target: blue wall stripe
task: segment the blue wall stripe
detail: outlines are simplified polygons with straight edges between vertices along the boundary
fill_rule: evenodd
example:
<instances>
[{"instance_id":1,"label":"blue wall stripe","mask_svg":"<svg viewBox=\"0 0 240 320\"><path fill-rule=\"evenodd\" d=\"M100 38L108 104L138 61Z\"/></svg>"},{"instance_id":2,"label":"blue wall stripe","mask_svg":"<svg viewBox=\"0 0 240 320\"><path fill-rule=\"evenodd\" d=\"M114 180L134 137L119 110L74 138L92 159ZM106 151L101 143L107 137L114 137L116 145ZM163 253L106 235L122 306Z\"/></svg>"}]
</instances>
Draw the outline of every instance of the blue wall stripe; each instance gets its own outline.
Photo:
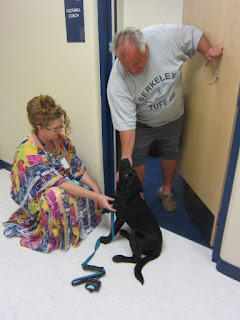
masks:
<instances>
[{"instance_id":1,"label":"blue wall stripe","mask_svg":"<svg viewBox=\"0 0 240 320\"><path fill-rule=\"evenodd\" d=\"M98 18L99 40L100 66L101 95L102 115L102 132L103 154L104 178L105 189L105 193L110 196L113 195L114 189L114 152L113 133L113 129L110 111L107 99L106 89L109 76L112 65L112 55L109 50L109 43L112 39L112 19L111 4L111 0L98 0Z\"/></svg>"},{"instance_id":2,"label":"blue wall stripe","mask_svg":"<svg viewBox=\"0 0 240 320\"><path fill-rule=\"evenodd\" d=\"M217 268L218 271L231 278L240 282L240 269L237 267L233 265L226 262L220 258L221 259L218 259L216 268Z\"/></svg>"},{"instance_id":3,"label":"blue wall stripe","mask_svg":"<svg viewBox=\"0 0 240 320\"><path fill-rule=\"evenodd\" d=\"M9 171L11 171L12 165L2 160L0 160L0 169L5 169Z\"/></svg>"}]
</instances>

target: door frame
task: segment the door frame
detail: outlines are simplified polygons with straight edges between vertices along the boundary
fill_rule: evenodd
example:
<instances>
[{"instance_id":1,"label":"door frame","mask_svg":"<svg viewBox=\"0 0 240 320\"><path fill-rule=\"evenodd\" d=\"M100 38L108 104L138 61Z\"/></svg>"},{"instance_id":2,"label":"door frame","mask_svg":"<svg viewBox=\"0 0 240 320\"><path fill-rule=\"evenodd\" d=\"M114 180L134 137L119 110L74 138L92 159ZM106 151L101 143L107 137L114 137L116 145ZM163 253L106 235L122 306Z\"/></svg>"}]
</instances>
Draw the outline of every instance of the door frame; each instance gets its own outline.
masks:
<instances>
[{"instance_id":1,"label":"door frame","mask_svg":"<svg viewBox=\"0 0 240 320\"><path fill-rule=\"evenodd\" d=\"M112 66L112 55L109 49L109 43L112 39L113 10L114 10L115 24L115 30L116 28L116 0L114 0L114 5L111 0L98 0L98 21L99 43L100 69L101 102L102 126L102 134L103 156L104 179L105 193L110 196L112 196L114 192L115 182L115 171L114 169L115 165L114 161L115 155L114 132L111 116L110 109L108 104L107 95L107 84L110 73Z\"/></svg>"}]
</instances>

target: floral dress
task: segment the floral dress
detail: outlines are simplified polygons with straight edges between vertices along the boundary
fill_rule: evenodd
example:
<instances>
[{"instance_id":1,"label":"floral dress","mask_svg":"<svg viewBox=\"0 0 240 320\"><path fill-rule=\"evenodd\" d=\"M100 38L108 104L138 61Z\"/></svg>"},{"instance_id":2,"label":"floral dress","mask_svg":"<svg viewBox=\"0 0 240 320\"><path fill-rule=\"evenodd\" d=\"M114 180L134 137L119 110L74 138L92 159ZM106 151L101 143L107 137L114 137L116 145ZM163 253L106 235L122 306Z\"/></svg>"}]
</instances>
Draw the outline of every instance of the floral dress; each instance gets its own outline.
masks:
<instances>
[{"instance_id":1,"label":"floral dress","mask_svg":"<svg viewBox=\"0 0 240 320\"><path fill-rule=\"evenodd\" d=\"M65 250L69 249L70 245L74 247L78 247L83 239L96 227L101 220L96 214L93 200L74 196L64 191L61 187L61 183L71 180L88 189L88 187L79 182L86 170L82 162L77 155L75 149L70 140L65 134L60 133L58 141L61 150L57 156L52 156L47 150L43 150L36 145L31 134L20 145L17 149L14 159L10 176L11 180L11 198L21 207L15 212L5 224L4 235L9 238L14 237L21 237L20 244L31 249L42 252L49 252L58 248ZM65 169L61 161L62 157L66 159L69 165L69 169Z\"/></svg>"}]
</instances>

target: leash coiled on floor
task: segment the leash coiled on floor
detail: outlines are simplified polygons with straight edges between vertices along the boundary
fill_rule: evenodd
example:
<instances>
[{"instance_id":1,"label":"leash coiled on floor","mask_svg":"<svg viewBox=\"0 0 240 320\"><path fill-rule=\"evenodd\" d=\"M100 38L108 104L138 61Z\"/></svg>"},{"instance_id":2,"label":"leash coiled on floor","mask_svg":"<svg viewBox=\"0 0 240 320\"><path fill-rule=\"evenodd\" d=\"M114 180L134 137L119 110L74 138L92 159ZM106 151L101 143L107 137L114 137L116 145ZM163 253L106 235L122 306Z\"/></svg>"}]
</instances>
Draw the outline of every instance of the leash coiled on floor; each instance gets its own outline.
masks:
<instances>
[{"instance_id":1,"label":"leash coiled on floor","mask_svg":"<svg viewBox=\"0 0 240 320\"><path fill-rule=\"evenodd\" d=\"M80 277L75 279L71 281L72 286L75 286L80 285L86 283L85 287L88 291L92 292L95 291L99 291L101 284L100 278L105 275L106 271L105 271L104 267L100 267L92 265L88 265L88 263L92 258L99 247L100 243L100 238L99 238L96 243L94 252L82 263L82 266L83 270L88 271L93 271L97 272L91 275ZM114 232L114 212L111 212L111 231L112 237L113 239L115 235Z\"/></svg>"}]
</instances>

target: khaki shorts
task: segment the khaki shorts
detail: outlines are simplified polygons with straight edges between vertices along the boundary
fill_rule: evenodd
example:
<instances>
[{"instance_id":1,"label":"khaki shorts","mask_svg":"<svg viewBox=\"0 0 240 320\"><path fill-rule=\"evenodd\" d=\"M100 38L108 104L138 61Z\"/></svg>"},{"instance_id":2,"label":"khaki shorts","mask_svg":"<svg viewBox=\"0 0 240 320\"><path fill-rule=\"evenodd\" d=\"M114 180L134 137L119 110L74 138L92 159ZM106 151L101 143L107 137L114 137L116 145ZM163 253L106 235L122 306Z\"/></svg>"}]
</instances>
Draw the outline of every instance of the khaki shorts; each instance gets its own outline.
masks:
<instances>
[{"instance_id":1,"label":"khaki shorts","mask_svg":"<svg viewBox=\"0 0 240 320\"><path fill-rule=\"evenodd\" d=\"M150 127L144 124L137 122L135 143L132 157L133 161L133 167L138 167L144 164L150 148L151 143L156 140L158 140L161 155L164 159L169 160L176 160L178 156L179 152L180 142L182 132L183 120L183 115L180 118L161 127L155 128Z\"/></svg>"}]
</instances>

